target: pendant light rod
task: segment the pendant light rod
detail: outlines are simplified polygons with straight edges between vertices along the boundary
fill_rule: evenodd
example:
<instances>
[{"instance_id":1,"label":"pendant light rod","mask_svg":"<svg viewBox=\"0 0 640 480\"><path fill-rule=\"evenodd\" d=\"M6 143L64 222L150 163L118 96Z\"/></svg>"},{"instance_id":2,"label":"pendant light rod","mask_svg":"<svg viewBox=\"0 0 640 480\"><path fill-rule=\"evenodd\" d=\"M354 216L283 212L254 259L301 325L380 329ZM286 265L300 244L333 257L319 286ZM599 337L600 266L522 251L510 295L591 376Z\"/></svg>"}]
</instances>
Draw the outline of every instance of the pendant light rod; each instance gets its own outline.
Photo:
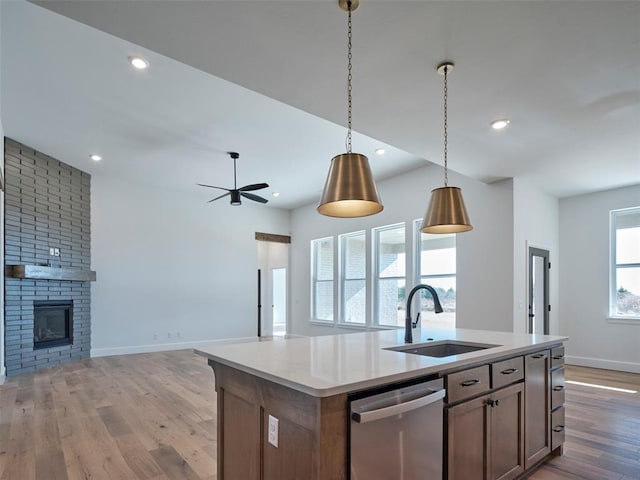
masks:
<instances>
[{"instance_id":1,"label":"pendant light rod","mask_svg":"<svg viewBox=\"0 0 640 480\"><path fill-rule=\"evenodd\" d=\"M347 126L346 149L346 153L352 153L352 10L353 6L351 0L347 0L348 22L348 53L347 57L348 61L347 76L347 97L348 105Z\"/></svg>"},{"instance_id":2,"label":"pendant light rod","mask_svg":"<svg viewBox=\"0 0 640 480\"><path fill-rule=\"evenodd\" d=\"M443 127L444 131L444 186L448 187L448 86L447 77L448 73L452 71L454 66L453 62L444 62L437 66L438 73L444 76L444 125Z\"/></svg>"},{"instance_id":3,"label":"pendant light rod","mask_svg":"<svg viewBox=\"0 0 640 480\"><path fill-rule=\"evenodd\" d=\"M237 184L236 165L237 159L239 158L239 154L236 152L227 152L233 160L234 162L234 189L237 189Z\"/></svg>"}]
</instances>

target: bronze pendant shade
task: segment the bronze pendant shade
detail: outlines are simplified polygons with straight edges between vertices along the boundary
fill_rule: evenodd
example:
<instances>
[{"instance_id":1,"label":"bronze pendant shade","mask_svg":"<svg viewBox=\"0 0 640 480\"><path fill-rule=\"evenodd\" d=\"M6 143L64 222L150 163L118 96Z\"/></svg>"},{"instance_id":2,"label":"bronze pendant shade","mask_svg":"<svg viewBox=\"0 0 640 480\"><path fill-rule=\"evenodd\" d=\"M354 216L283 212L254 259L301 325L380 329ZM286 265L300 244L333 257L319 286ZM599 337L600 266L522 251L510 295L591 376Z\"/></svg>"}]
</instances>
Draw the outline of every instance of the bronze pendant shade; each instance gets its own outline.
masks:
<instances>
[{"instance_id":1,"label":"bronze pendant shade","mask_svg":"<svg viewBox=\"0 0 640 480\"><path fill-rule=\"evenodd\" d=\"M472 229L460 188L447 186L433 189L431 199L429 206L422 223L423 227L421 231L425 233L437 234L466 232Z\"/></svg>"},{"instance_id":2,"label":"bronze pendant shade","mask_svg":"<svg viewBox=\"0 0 640 480\"><path fill-rule=\"evenodd\" d=\"M368 216L378 213L383 209L376 186L373 179L367 157L357 153L346 153L335 156L332 160L330 168L325 185L320 204L317 208L318 212L327 216L348 218Z\"/></svg>"}]
</instances>

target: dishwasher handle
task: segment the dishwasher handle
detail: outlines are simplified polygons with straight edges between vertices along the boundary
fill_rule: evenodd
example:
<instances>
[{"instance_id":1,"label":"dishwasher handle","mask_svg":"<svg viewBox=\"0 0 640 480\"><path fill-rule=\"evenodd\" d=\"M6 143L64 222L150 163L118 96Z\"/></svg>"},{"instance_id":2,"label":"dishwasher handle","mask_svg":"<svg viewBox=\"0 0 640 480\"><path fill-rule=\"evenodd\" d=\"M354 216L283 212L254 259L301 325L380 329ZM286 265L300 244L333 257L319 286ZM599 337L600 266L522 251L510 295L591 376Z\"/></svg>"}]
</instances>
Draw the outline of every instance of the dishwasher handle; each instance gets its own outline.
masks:
<instances>
[{"instance_id":1,"label":"dishwasher handle","mask_svg":"<svg viewBox=\"0 0 640 480\"><path fill-rule=\"evenodd\" d=\"M366 423L386 418L411 411L419 408L424 407L444 398L446 391L445 389L435 390L437 391L432 390L426 395L407 402L378 409L364 412L352 412L352 420L358 423Z\"/></svg>"}]
</instances>

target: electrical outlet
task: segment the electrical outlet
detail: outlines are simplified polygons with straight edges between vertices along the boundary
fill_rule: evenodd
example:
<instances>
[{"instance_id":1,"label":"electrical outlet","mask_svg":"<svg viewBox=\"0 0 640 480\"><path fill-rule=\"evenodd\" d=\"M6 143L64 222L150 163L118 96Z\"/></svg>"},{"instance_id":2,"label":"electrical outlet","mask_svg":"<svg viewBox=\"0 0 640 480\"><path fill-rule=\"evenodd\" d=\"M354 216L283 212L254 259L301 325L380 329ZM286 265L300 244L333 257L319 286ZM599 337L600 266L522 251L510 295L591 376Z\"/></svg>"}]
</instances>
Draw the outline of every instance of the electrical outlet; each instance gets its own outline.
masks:
<instances>
[{"instance_id":1,"label":"electrical outlet","mask_svg":"<svg viewBox=\"0 0 640 480\"><path fill-rule=\"evenodd\" d=\"M49 255L51 256L55 256L55 249L52 247L50 247L49 250Z\"/></svg>"},{"instance_id":2,"label":"electrical outlet","mask_svg":"<svg viewBox=\"0 0 640 480\"><path fill-rule=\"evenodd\" d=\"M268 443L272 445L277 448L278 448L279 423L279 420L275 417L269 415L268 420Z\"/></svg>"},{"instance_id":3,"label":"electrical outlet","mask_svg":"<svg viewBox=\"0 0 640 480\"><path fill-rule=\"evenodd\" d=\"M60 249L58 248L54 248L54 256L59 257L60 255Z\"/></svg>"}]
</instances>

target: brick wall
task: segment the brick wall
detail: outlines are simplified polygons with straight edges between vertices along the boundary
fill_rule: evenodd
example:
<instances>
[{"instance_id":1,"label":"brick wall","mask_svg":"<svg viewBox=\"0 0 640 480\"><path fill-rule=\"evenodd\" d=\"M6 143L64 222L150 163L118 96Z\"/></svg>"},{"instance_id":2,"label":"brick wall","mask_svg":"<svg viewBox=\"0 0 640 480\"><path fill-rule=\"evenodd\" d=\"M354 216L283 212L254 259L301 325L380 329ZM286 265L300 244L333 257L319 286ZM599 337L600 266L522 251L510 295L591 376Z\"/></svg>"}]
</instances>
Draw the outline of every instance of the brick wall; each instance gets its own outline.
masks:
<instances>
[{"instance_id":1,"label":"brick wall","mask_svg":"<svg viewBox=\"0 0 640 480\"><path fill-rule=\"evenodd\" d=\"M5 137L5 265L21 264L46 265L53 260L55 266L90 270L90 175ZM7 376L90 357L90 282L16 279L5 277L5 348ZM33 351L33 304L35 300L73 300L73 344ZM49 247L60 248L61 257L49 257Z\"/></svg>"}]
</instances>

